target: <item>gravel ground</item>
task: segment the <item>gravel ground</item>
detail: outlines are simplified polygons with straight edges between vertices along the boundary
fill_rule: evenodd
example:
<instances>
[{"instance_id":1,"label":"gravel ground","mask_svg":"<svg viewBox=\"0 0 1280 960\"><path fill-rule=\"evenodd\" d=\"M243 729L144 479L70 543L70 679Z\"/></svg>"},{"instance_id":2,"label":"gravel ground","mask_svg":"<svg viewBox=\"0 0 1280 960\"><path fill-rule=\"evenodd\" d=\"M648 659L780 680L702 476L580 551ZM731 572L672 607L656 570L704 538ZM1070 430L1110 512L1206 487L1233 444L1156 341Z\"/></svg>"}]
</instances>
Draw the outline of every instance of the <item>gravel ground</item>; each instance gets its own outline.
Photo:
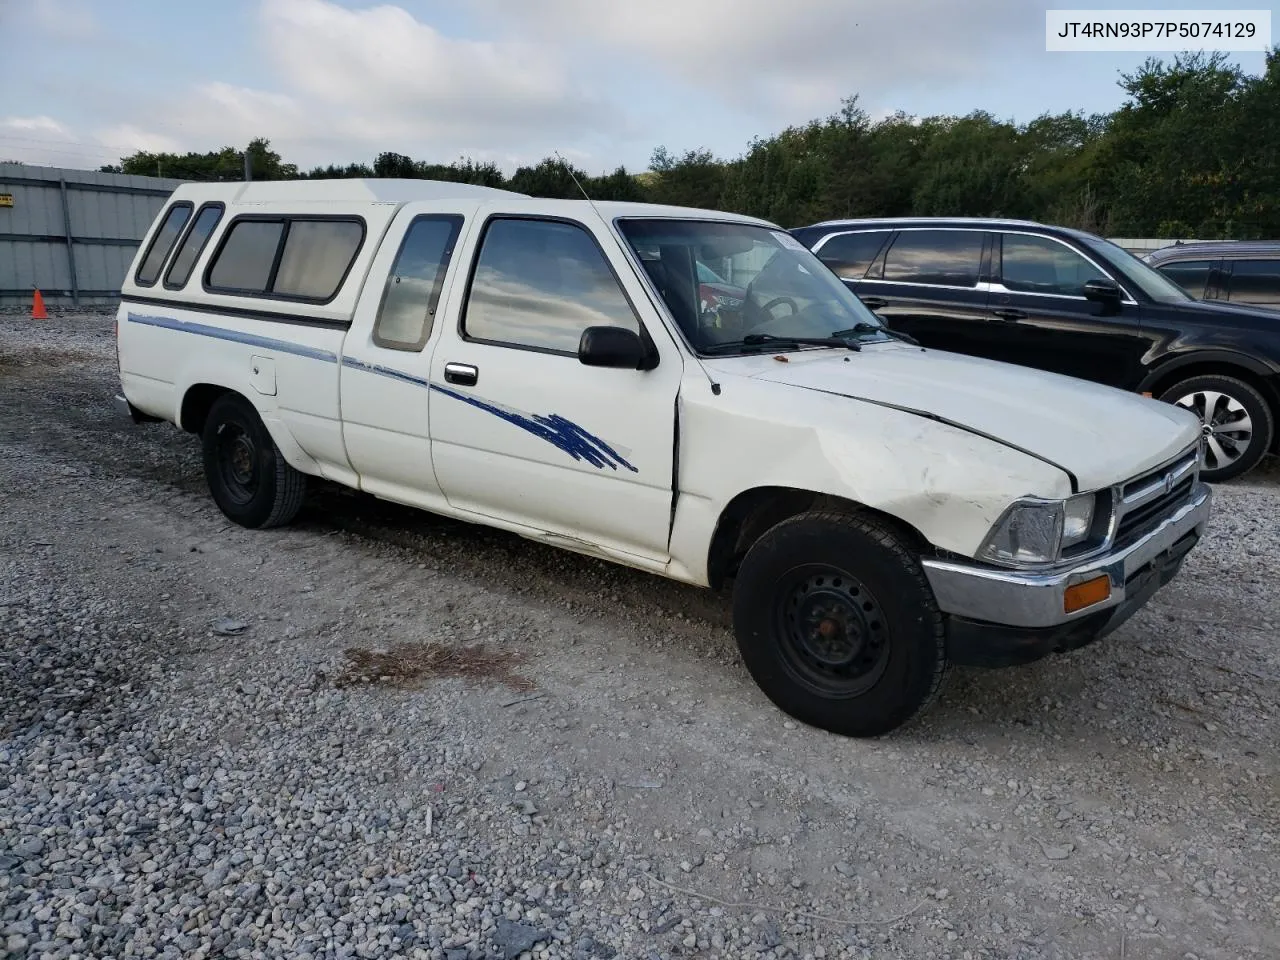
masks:
<instances>
[{"instance_id":1,"label":"gravel ground","mask_svg":"<svg viewBox=\"0 0 1280 960\"><path fill-rule=\"evenodd\" d=\"M254 533L229 525L207 498L196 440L165 425L138 427L115 418L111 318L81 314L42 322L0 316L0 954L17 957L160 957L671 958L1256 958L1280 956L1280 805L1276 625L1280 620L1280 468L1273 461L1247 479L1219 487L1211 534L1176 581L1131 622L1096 648L1011 671L957 671L938 706L921 721L881 741L850 741L796 725L766 703L738 662L722 597L333 488L314 489L302 518L288 530Z\"/></svg>"}]
</instances>

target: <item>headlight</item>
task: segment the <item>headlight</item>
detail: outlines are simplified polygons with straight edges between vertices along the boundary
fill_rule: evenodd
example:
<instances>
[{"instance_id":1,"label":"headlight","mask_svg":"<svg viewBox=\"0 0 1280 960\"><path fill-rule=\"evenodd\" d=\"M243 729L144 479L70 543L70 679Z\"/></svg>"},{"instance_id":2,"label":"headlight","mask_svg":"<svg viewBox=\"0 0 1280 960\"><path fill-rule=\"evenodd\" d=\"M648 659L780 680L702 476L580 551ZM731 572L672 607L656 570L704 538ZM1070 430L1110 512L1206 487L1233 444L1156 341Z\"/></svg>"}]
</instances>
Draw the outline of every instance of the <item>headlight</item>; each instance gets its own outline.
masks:
<instances>
[{"instance_id":1,"label":"headlight","mask_svg":"<svg viewBox=\"0 0 1280 960\"><path fill-rule=\"evenodd\" d=\"M979 558L1004 565L1047 564L1059 559L1063 549L1079 544L1088 539L1094 527L1096 495L1090 492L1065 500L1048 500L1028 499L1020 501L1011 506L996 524L979 554Z\"/></svg>"},{"instance_id":2,"label":"headlight","mask_svg":"<svg viewBox=\"0 0 1280 960\"><path fill-rule=\"evenodd\" d=\"M1093 527L1096 502L1096 495L1091 493L1073 497L1065 502L1063 517L1063 529L1061 545L1064 549L1080 543L1088 538Z\"/></svg>"}]
</instances>

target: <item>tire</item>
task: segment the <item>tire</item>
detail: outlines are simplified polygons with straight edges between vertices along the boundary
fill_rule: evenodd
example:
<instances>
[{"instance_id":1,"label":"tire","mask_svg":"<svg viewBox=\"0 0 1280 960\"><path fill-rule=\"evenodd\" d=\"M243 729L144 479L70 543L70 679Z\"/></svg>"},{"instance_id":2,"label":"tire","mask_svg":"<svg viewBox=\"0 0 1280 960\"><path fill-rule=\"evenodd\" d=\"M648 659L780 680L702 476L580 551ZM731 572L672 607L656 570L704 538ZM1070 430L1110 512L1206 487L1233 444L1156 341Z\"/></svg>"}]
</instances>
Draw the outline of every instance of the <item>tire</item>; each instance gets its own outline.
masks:
<instances>
[{"instance_id":1,"label":"tire","mask_svg":"<svg viewBox=\"0 0 1280 960\"><path fill-rule=\"evenodd\" d=\"M880 736L902 726L933 703L941 690L948 665L942 616L914 552L888 526L871 517L835 512L810 512L782 521L763 535L746 554L734 583L733 621L740 652L751 677L779 709L802 722L846 737Z\"/></svg>"},{"instance_id":2,"label":"tire","mask_svg":"<svg viewBox=\"0 0 1280 960\"><path fill-rule=\"evenodd\" d=\"M277 449L257 412L250 402L238 394L225 393L215 401L206 420L202 435L204 467L212 498L227 517L241 526L258 529L280 526L292 521L301 508L305 495L307 477L286 462Z\"/></svg>"},{"instance_id":3,"label":"tire","mask_svg":"<svg viewBox=\"0 0 1280 960\"><path fill-rule=\"evenodd\" d=\"M1245 474L1259 463L1270 448L1274 431L1275 414L1256 388L1239 379L1221 375L1203 375L1189 378L1166 389L1158 399L1194 411L1205 424L1206 411L1217 412L1205 430L1207 446L1201 476L1207 482L1226 481ZM1247 423L1250 429L1247 435L1239 428Z\"/></svg>"}]
</instances>

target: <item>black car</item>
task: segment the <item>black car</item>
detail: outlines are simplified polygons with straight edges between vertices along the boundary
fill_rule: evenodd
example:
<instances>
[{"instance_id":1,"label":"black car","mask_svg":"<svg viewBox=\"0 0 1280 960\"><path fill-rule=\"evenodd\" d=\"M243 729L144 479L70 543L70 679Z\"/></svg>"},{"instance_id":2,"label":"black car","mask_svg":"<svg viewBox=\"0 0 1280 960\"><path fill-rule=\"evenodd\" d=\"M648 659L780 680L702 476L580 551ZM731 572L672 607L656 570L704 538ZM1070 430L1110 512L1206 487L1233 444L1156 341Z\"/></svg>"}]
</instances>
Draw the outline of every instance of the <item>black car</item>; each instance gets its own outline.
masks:
<instances>
[{"instance_id":1,"label":"black car","mask_svg":"<svg viewBox=\"0 0 1280 960\"><path fill-rule=\"evenodd\" d=\"M1168 277L1196 298L1265 307L1280 311L1280 241L1208 241L1174 244L1154 251L1143 258L1145 262Z\"/></svg>"},{"instance_id":2,"label":"black car","mask_svg":"<svg viewBox=\"0 0 1280 960\"><path fill-rule=\"evenodd\" d=\"M1195 299L1175 283L1117 245L1089 233L1032 222L997 219L896 218L826 222L790 231L836 273L890 328L910 335L925 346L1035 367L1150 395L1195 411L1206 425L1205 480L1220 481L1244 474L1277 447L1275 422L1280 409L1280 314L1264 308Z\"/></svg>"}]
</instances>

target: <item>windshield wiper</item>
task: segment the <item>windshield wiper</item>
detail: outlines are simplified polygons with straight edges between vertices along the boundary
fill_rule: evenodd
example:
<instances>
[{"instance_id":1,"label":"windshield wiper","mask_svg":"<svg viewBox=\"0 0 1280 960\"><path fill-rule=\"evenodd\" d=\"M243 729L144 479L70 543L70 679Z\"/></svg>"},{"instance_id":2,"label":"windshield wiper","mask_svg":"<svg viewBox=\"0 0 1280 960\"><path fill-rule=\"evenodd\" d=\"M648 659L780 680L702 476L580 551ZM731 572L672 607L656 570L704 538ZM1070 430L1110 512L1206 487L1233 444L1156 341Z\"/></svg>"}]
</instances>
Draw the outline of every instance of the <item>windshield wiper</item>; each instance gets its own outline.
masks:
<instances>
[{"instance_id":1,"label":"windshield wiper","mask_svg":"<svg viewBox=\"0 0 1280 960\"><path fill-rule=\"evenodd\" d=\"M879 332L919 347L919 341L910 335L899 331L892 330L886 326L860 321L851 328L833 333L832 337L840 337L853 336L859 333Z\"/></svg>"},{"instance_id":2,"label":"windshield wiper","mask_svg":"<svg viewBox=\"0 0 1280 960\"><path fill-rule=\"evenodd\" d=\"M861 351L861 345L855 341L843 336L835 335L820 338L816 337L800 337L778 336L767 334L750 334L737 341L728 341L704 347L705 352L717 352L727 349L746 346L765 346L779 344L802 346L808 345L833 347L843 347L853 351Z\"/></svg>"}]
</instances>

